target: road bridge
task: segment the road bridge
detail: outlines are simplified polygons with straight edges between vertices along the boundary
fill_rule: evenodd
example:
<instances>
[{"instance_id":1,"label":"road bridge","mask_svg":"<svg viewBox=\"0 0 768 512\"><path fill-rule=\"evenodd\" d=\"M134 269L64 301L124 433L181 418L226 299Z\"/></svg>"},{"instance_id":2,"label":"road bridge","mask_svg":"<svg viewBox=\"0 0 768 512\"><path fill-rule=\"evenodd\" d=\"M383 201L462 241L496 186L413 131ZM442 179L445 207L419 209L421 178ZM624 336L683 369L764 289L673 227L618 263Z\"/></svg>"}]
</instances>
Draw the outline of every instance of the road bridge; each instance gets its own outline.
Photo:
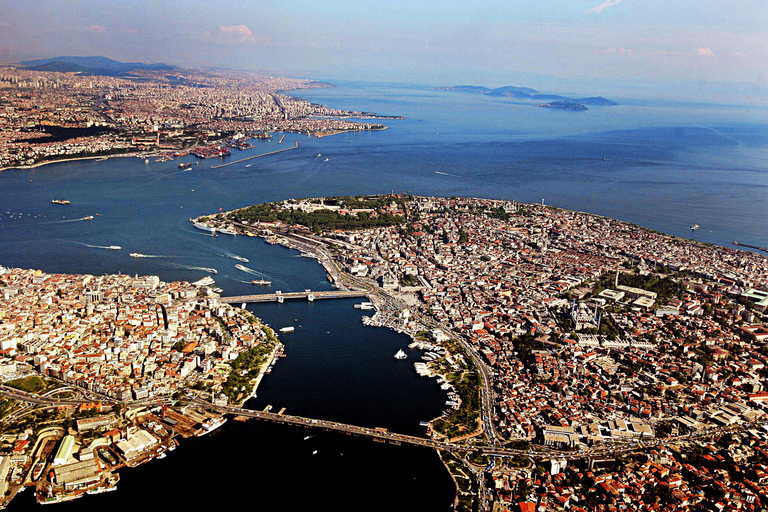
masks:
<instances>
[{"instance_id":1,"label":"road bridge","mask_svg":"<svg viewBox=\"0 0 768 512\"><path fill-rule=\"evenodd\" d=\"M239 296L221 297L220 302L225 303L233 304L242 303L273 302L282 300L297 299L317 300L320 299L340 299L366 297L366 292L362 291L343 290L321 291L316 291L306 290L302 292L280 292L265 294L243 295Z\"/></svg>"}]
</instances>

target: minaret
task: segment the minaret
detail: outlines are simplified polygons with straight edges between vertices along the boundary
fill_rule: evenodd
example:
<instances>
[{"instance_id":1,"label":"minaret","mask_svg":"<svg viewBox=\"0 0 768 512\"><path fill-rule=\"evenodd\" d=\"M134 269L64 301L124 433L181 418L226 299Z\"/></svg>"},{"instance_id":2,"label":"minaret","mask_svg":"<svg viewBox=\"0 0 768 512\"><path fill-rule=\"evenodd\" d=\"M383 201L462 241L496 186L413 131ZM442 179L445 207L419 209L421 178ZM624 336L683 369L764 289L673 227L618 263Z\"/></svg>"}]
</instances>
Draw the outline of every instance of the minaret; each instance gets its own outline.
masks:
<instances>
[{"instance_id":1,"label":"minaret","mask_svg":"<svg viewBox=\"0 0 768 512\"><path fill-rule=\"evenodd\" d=\"M615 290L618 286L618 282L619 270L616 270L615 279L614 288Z\"/></svg>"}]
</instances>

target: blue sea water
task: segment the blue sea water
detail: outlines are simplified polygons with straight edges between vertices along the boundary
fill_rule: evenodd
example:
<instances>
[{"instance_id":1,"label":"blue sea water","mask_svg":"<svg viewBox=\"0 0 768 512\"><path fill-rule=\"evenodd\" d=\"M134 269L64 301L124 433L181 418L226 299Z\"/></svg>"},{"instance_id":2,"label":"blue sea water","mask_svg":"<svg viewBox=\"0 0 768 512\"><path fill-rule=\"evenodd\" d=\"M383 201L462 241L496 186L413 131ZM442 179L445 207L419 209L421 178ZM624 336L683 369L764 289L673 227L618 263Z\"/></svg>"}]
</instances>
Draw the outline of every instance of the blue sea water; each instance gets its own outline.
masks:
<instances>
[{"instance_id":1,"label":"blue sea water","mask_svg":"<svg viewBox=\"0 0 768 512\"><path fill-rule=\"evenodd\" d=\"M216 169L211 159L180 172L178 162L197 162L192 156L165 163L129 158L61 163L31 169L0 172L0 265L41 269L47 272L155 274L166 280L196 280L207 274L202 267L217 267L216 281L226 295L258 291L248 281L261 277L274 281L271 290L330 289L321 266L293 251L247 237L211 236L193 227L188 218L266 201L297 197L396 192L441 196L476 196L538 202L615 217L670 233L726 246L733 241L768 246L768 131L765 108L675 104L656 105L618 98L622 105L571 112L537 108L523 102L402 85L343 83L337 88L300 91L295 94L329 106L407 117L385 121L388 130L339 134L319 139L288 133L284 142L256 140L254 149L234 153L227 161L301 144L296 150ZM374 510L446 510L452 501L453 484L432 451L386 446L326 433L317 436L334 458L314 457L303 442L305 431L250 422L242 425L230 422L208 440L184 443L172 456L125 473L119 491L73 502L78 507L113 505L162 487L171 474L177 487L198 479L214 483L217 503L239 505L238 484L290 511L313 505L335 504L337 510L359 510L361 503ZM388 330L363 327L351 301L250 305L255 313L276 328L294 324L296 332L282 336L287 354L264 381L251 407L287 407L287 413L387 428L404 433L422 433L418 423L439 414L445 398L433 380L421 379L412 371L413 356L404 362L391 356L409 340ZM158 506L202 504L201 492L160 494ZM235 269L232 255L247 257L253 274ZM312 489L315 501L297 501L297 487ZM29 495L10 504L18 509L29 505ZM71 200L69 207L50 204L54 198ZM132 259L130 251L157 257ZM425 491L416 499L411 498L413 488ZM688 227L695 222L702 228L693 234ZM77 220L93 214L94 221Z\"/></svg>"}]
</instances>

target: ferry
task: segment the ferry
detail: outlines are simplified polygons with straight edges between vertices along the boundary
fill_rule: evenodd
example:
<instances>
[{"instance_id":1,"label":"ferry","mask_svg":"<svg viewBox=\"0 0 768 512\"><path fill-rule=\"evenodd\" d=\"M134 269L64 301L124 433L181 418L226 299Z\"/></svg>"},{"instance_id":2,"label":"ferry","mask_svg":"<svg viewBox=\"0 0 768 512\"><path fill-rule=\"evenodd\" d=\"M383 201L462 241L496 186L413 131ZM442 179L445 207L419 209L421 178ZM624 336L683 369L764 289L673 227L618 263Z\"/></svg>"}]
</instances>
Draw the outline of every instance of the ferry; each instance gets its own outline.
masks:
<instances>
[{"instance_id":1,"label":"ferry","mask_svg":"<svg viewBox=\"0 0 768 512\"><path fill-rule=\"evenodd\" d=\"M260 279L256 280L252 280L251 283L255 285L271 285L272 283L271 281L263 279Z\"/></svg>"},{"instance_id":2,"label":"ferry","mask_svg":"<svg viewBox=\"0 0 768 512\"><path fill-rule=\"evenodd\" d=\"M284 327L279 329L279 332L285 332L283 333L292 332L295 330L295 327L291 326L287 327Z\"/></svg>"},{"instance_id":3,"label":"ferry","mask_svg":"<svg viewBox=\"0 0 768 512\"><path fill-rule=\"evenodd\" d=\"M199 229L213 233L216 233L216 228L207 226L207 225L201 223L195 222L193 222L193 226L198 229Z\"/></svg>"},{"instance_id":4,"label":"ferry","mask_svg":"<svg viewBox=\"0 0 768 512\"><path fill-rule=\"evenodd\" d=\"M52 202L52 204L64 205L68 205L72 202L68 200L64 200L54 199L50 202Z\"/></svg>"},{"instance_id":5,"label":"ferry","mask_svg":"<svg viewBox=\"0 0 768 512\"><path fill-rule=\"evenodd\" d=\"M227 420L224 416L217 419L208 421L202 424L202 428L197 431L195 435L199 437L210 433L222 426Z\"/></svg>"},{"instance_id":6,"label":"ferry","mask_svg":"<svg viewBox=\"0 0 768 512\"><path fill-rule=\"evenodd\" d=\"M219 231L217 232L234 236L238 235L237 234L237 232L232 229L228 228L221 228L217 230Z\"/></svg>"},{"instance_id":7,"label":"ferry","mask_svg":"<svg viewBox=\"0 0 768 512\"><path fill-rule=\"evenodd\" d=\"M122 248L121 246L113 245L107 247L111 250L121 250Z\"/></svg>"},{"instance_id":8,"label":"ferry","mask_svg":"<svg viewBox=\"0 0 768 512\"><path fill-rule=\"evenodd\" d=\"M144 254L138 253L130 253L129 256L135 258L146 258L150 256Z\"/></svg>"}]
</instances>

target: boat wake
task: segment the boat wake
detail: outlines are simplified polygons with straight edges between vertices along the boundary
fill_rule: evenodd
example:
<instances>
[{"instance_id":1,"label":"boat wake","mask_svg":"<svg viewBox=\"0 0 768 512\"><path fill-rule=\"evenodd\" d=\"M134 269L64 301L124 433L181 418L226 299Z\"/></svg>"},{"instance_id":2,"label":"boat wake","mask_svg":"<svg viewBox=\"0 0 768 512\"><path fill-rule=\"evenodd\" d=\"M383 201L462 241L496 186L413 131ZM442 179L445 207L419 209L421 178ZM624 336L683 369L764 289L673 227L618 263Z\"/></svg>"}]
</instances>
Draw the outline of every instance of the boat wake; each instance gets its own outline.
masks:
<instances>
[{"instance_id":1,"label":"boat wake","mask_svg":"<svg viewBox=\"0 0 768 512\"><path fill-rule=\"evenodd\" d=\"M92 248L104 249L113 250L120 250L123 248L120 246L115 246L117 245L109 246L102 246L98 245L82 244L87 247Z\"/></svg>"},{"instance_id":2,"label":"boat wake","mask_svg":"<svg viewBox=\"0 0 768 512\"><path fill-rule=\"evenodd\" d=\"M232 253L226 252L220 256L228 257L245 263L247 263L250 261L246 258Z\"/></svg>"},{"instance_id":3,"label":"boat wake","mask_svg":"<svg viewBox=\"0 0 768 512\"><path fill-rule=\"evenodd\" d=\"M436 174L453 177L461 178L461 176L456 175L438 171L435 171Z\"/></svg>"},{"instance_id":4,"label":"boat wake","mask_svg":"<svg viewBox=\"0 0 768 512\"><path fill-rule=\"evenodd\" d=\"M197 270L212 273L218 273L217 269L206 267L195 266L183 264L170 262L166 262L165 265L177 268L192 270Z\"/></svg>"},{"instance_id":5,"label":"boat wake","mask_svg":"<svg viewBox=\"0 0 768 512\"><path fill-rule=\"evenodd\" d=\"M246 267L242 265L236 265L237 269L250 274L258 276L264 276L264 274L253 269Z\"/></svg>"}]
</instances>

